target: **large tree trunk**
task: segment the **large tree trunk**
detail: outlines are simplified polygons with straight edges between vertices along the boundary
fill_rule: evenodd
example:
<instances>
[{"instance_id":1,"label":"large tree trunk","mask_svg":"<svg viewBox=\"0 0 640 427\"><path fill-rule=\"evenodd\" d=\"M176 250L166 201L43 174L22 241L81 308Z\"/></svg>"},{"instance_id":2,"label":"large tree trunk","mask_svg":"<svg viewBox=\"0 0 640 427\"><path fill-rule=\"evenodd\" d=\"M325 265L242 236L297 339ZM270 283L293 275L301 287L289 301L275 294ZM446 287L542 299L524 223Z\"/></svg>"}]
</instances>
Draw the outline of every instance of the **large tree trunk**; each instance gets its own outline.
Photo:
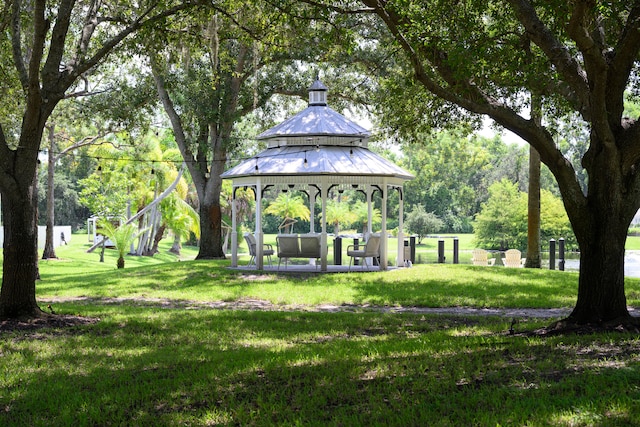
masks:
<instances>
[{"instance_id":1,"label":"large tree trunk","mask_svg":"<svg viewBox=\"0 0 640 427\"><path fill-rule=\"evenodd\" d=\"M209 124L209 146L213 148L213 159L211 163L209 176L194 178L194 184L202 186L198 189L200 222L200 248L196 259L225 259L223 247L222 211L221 202L222 180L220 176L224 171L224 167L226 163L226 149L221 142L229 138L231 128L218 139L215 124Z\"/></svg>"},{"instance_id":2,"label":"large tree trunk","mask_svg":"<svg viewBox=\"0 0 640 427\"><path fill-rule=\"evenodd\" d=\"M577 303L569 318L579 323L589 323L600 324L604 322L620 321L623 323L629 320L630 316L627 307L624 286L624 258L627 227L621 225L619 218L612 218L605 223L600 224L593 233L594 240L593 244L581 245L580 268L578 295Z\"/></svg>"},{"instance_id":3,"label":"large tree trunk","mask_svg":"<svg viewBox=\"0 0 640 427\"><path fill-rule=\"evenodd\" d=\"M215 202L209 203L201 203L199 212L200 216L200 221L201 235L199 251L196 259L224 259L225 255L222 250L222 230L219 224L221 224L221 209L220 204Z\"/></svg>"},{"instance_id":4,"label":"large tree trunk","mask_svg":"<svg viewBox=\"0 0 640 427\"><path fill-rule=\"evenodd\" d=\"M220 197L222 185L222 180L219 175L224 171L224 162L220 161L216 162L212 162L210 177L202 181L205 187L199 191L200 207L199 205L200 223L200 243L199 252L196 259L224 259L225 257L222 246L223 237L222 234L222 210L220 202Z\"/></svg>"},{"instance_id":5,"label":"large tree trunk","mask_svg":"<svg viewBox=\"0 0 640 427\"><path fill-rule=\"evenodd\" d=\"M638 185L623 174L624 168L616 167L621 161L619 151L612 147L606 147L597 134L592 132L590 149L583 160L589 174L587 209L579 209L571 203L565 203L581 251L578 297L576 305L569 319L579 323L601 324L611 322L631 323L631 318L627 308L624 283L624 264L625 246L629 224L638 208Z\"/></svg>"},{"instance_id":6,"label":"large tree trunk","mask_svg":"<svg viewBox=\"0 0 640 427\"><path fill-rule=\"evenodd\" d=\"M36 174L33 174L26 185L19 182L16 188L18 194L2 193L2 208L4 231L4 253L2 286L0 292L0 318L32 317L43 314L36 302L35 293L35 285L38 272L37 235L37 203Z\"/></svg>"}]
</instances>

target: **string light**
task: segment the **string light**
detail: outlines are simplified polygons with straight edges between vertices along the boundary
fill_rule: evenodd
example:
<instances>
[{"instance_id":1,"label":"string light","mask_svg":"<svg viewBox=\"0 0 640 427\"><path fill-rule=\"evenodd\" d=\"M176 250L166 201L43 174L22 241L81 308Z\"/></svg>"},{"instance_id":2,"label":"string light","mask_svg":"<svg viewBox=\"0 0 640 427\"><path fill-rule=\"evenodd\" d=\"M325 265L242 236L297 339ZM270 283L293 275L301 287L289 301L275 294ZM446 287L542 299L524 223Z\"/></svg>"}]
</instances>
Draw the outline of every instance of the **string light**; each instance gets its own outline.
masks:
<instances>
[{"instance_id":1,"label":"string light","mask_svg":"<svg viewBox=\"0 0 640 427\"><path fill-rule=\"evenodd\" d=\"M106 156L102 155L98 156L83 153L79 153L77 149L70 152L59 151L54 153L54 155L65 154L78 158L95 159L98 164L96 171L102 172L101 161L111 161L137 163L145 163L149 164L160 163L179 165L183 163L192 164L197 164L201 162L197 159L191 160L153 160L141 158L128 157ZM258 158L254 156L249 157L238 157L228 158L224 160L220 159L213 159L208 161L212 163L217 162L240 162L248 160L252 158L256 158L255 170L258 171L259 167L257 163ZM309 145L314 148L306 147L300 150L304 152L305 158L305 167L308 167L308 160L306 156L306 152L313 148L317 153L320 149L320 144L314 144L310 137ZM343 145L335 145L341 147L349 147L349 155L353 157L353 149L354 143L362 143L362 139L355 139ZM281 153L276 153L268 157L290 156L294 153L291 151L286 151ZM155 168L153 165L151 174L155 174ZM230 138L233 139L241 139L239 138Z\"/></svg>"}]
</instances>

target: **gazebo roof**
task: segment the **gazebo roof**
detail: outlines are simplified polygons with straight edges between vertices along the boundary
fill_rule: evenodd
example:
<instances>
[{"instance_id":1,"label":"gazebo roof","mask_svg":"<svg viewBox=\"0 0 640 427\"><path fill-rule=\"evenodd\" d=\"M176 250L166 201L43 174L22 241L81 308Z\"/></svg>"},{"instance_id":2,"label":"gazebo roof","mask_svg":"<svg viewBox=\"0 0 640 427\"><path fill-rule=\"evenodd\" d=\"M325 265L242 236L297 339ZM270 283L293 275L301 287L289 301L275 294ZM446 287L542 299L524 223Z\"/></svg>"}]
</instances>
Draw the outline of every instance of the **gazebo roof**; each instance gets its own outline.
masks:
<instances>
[{"instance_id":1,"label":"gazebo roof","mask_svg":"<svg viewBox=\"0 0 640 427\"><path fill-rule=\"evenodd\" d=\"M331 176L341 183L376 183L385 177L396 183L413 179L413 175L393 163L367 149L370 132L327 106L327 88L317 79L309 90L309 106L299 113L276 126L258 135L256 139L268 141L268 148L257 155L224 172L221 177L227 179L240 179L245 182L252 177L271 177L270 181L288 183L292 181L314 183L314 177L323 176Z\"/></svg>"},{"instance_id":2,"label":"gazebo roof","mask_svg":"<svg viewBox=\"0 0 640 427\"><path fill-rule=\"evenodd\" d=\"M282 177L330 175L332 176L381 177L397 178L403 180L412 180L414 176L388 160L374 153L367 148L356 146L321 146L317 149L312 146L290 146L270 148L250 159L243 162L222 174L222 178L236 178L254 176L278 176Z\"/></svg>"},{"instance_id":3,"label":"gazebo roof","mask_svg":"<svg viewBox=\"0 0 640 427\"><path fill-rule=\"evenodd\" d=\"M306 137L310 138L320 136L355 138L368 138L371 134L365 128L349 120L326 105L310 105L301 112L257 136L256 139L260 140L281 139L293 137Z\"/></svg>"}]
</instances>

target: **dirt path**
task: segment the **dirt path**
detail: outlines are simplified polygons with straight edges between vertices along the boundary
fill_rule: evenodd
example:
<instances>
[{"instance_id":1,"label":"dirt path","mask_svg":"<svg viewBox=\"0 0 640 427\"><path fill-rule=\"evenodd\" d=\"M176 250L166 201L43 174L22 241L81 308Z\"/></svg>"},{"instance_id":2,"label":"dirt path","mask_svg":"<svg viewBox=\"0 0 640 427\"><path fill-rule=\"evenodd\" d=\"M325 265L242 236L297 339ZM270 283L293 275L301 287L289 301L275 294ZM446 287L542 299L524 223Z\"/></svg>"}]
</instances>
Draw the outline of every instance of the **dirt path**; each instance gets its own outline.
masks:
<instances>
[{"instance_id":1,"label":"dirt path","mask_svg":"<svg viewBox=\"0 0 640 427\"><path fill-rule=\"evenodd\" d=\"M556 309L488 308L453 307L440 308L393 306L354 305L347 304L337 305L326 304L313 306L303 305L282 305L274 304L268 301L255 299L245 299L234 301L217 301L207 302L153 298L114 298L60 297L59 298L39 299L40 306L51 305L55 310L55 304L66 302L117 304L123 303L141 305L157 306L163 308L198 309L254 310L269 311L298 311L321 312L354 312L367 311L401 313L443 314L450 315L473 316L495 316L509 318L557 318L566 317L572 310L568 308Z\"/></svg>"}]
</instances>

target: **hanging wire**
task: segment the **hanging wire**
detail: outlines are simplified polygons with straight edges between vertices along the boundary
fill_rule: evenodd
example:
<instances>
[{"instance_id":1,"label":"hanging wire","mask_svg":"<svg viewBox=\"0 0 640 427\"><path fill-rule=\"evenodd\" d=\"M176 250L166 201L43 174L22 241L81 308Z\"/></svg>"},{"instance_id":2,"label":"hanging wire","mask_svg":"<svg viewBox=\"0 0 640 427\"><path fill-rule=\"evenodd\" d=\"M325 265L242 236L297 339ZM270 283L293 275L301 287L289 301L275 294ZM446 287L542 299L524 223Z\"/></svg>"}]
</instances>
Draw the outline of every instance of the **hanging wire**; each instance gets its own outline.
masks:
<instances>
[{"instance_id":1,"label":"hanging wire","mask_svg":"<svg viewBox=\"0 0 640 427\"><path fill-rule=\"evenodd\" d=\"M182 159L178 160L154 160L142 158L109 156L102 155L98 156L84 153L78 153L76 149L72 152L54 151L53 155L65 154L77 158L95 159L98 164L97 171L102 172L102 161L114 161L136 163L144 163L152 165L152 169L151 173L155 174L155 169L153 166L156 163L161 163L177 165L184 163L189 163L196 164L201 162L198 160L187 161ZM239 162L249 160L255 157L256 161L255 170L259 170L258 163L259 156L252 156L248 157L236 157L228 158L224 160L220 159L207 160L212 163L217 162ZM301 148L297 153L303 153L305 166L308 166L308 160L306 155L307 151L315 150L317 153L320 149L320 144L316 144L310 143L308 148ZM347 145L332 145L335 147L350 147L349 154L353 157L353 145L356 140L362 143L362 138L350 141ZM296 153L292 151L273 154L268 157L289 156Z\"/></svg>"}]
</instances>

